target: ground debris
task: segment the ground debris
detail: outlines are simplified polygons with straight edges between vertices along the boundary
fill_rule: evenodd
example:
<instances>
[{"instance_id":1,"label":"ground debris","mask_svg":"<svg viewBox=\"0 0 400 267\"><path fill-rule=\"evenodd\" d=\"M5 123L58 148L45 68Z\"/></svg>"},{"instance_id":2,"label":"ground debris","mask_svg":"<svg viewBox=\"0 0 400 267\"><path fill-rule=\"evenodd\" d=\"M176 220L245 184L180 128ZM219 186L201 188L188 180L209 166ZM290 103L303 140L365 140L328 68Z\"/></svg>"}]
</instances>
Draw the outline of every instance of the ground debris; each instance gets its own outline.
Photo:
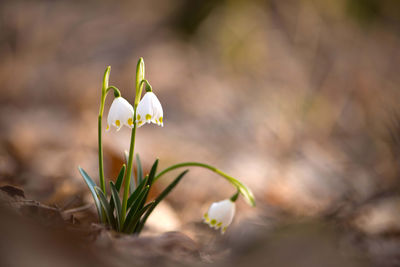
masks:
<instances>
[{"instance_id":1,"label":"ground debris","mask_svg":"<svg viewBox=\"0 0 400 267\"><path fill-rule=\"evenodd\" d=\"M32 250L35 245L34 241L39 232L42 239L49 239L44 246L50 246L54 252L63 254L76 253L81 254L85 251L89 250L91 254L71 261L63 257L54 257L49 260L54 266L63 263L72 263L84 266L88 263L97 265L100 259L100 266L146 266L156 264L166 266L194 265L202 262L200 247L196 242L183 233L177 232L167 232L161 235L140 237L133 235L126 235L118 233L101 224L93 223L89 225L80 223L74 217L74 212L87 212L87 205L80 208L71 209L64 211L56 207L52 207L33 200L25 199L23 190L10 185L0 187L0 213L7 218L0 226L0 235L3 240L0 245L4 246L3 242L16 243L13 253L18 253L18 249ZM6 257L0 264L9 263L10 258ZM25 266L38 266L28 264L28 260L20 263ZM11 229L10 233L1 235L5 229ZM41 250L34 257L44 257ZM23 235L20 235L21 229L25 229Z\"/></svg>"},{"instance_id":2,"label":"ground debris","mask_svg":"<svg viewBox=\"0 0 400 267\"><path fill-rule=\"evenodd\" d=\"M0 190L8 194L9 196L14 197L18 196L19 197L25 198L25 194L24 191L20 188L13 186L10 185L0 186Z\"/></svg>"}]
</instances>

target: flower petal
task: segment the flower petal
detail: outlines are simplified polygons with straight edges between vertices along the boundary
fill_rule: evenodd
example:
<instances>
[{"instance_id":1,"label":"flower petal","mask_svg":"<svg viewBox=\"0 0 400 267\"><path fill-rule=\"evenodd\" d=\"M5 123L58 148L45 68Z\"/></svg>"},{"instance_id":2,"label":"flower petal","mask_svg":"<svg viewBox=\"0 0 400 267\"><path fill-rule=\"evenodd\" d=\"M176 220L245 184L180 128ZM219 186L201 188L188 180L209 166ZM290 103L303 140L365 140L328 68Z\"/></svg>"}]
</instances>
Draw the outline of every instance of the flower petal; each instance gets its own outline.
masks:
<instances>
[{"instance_id":1,"label":"flower petal","mask_svg":"<svg viewBox=\"0 0 400 267\"><path fill-rule=\"evenodd\" d=\"M108 126L112 125L117 128L118 131L123 125L129 126L128 127L132 128L132 125L129 123L130 119L132 120L134 112L133 108L129 103L128 101L121 97L116 97L111 105L108 115L107 121L108 125Z\"/></svg>"},{"instance_id":2,"label":"flower petal","mask_svg":"<svg viewBox=\"0 0 400 267\"><path fill-rule=\"evenodd\" d=\"M156 96L153 92L147 92L139 103L137 110L137 117L136 119L140 126L143 124L138 122L142 121L144 125L145 122L149 123L153 123L159 125L163 125L162 121L163 111L161 105L161 104Z\"/></svg>"},{"instance_id":3,"label":"flower petal","mask_svg":"<svg viewBox=\"0 0 400 267\"><path fill-rule=\"evenodd\" d=\"M235 212L235 204L229 199L228 199L221 201L212 203L208 211L204 216L204 222L208 224L211 228L217 229L221 228L221 233L225 232L226 228L230 225L233 219Z\"/></svg>"}]
</instances>

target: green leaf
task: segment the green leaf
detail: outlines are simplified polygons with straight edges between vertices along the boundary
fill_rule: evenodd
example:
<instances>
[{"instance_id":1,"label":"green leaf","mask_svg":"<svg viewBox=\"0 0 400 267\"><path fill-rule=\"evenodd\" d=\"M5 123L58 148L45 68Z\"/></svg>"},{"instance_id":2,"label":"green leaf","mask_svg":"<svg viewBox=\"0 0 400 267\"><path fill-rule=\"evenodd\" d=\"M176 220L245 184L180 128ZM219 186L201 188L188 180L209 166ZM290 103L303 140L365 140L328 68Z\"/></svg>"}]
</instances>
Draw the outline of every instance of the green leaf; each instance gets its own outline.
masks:
<instances>
[{"instance_id":1,"label":"green leaf","mask_svg":"<svg viewBox=\"0 0 400 267\"><path fill-rule=\"evenodd\" d=\"M100 188L96 186L95 189L101 204L105 213L107 219L110 225L114 228L116 228L114 217L112 213L111 214L111 209L106 197L103 192Z\"/></svg>"},{"instance_id":2,"label":"green leaf","mask_svg":"<svg viewBox=\"0 0 400 267\"><path fill-rule=\"evenodd\" d=\"M137 175L138 183L139 185L144 178L142 165L141 162L141 161L138 154L136 154L137 170Z\"/></svg>"},{"instance_id":3,"label":"green leaf","mask_svg":"<svg viewBox=\"0 0 400 267\"><path fill-rule=\"evenodd\" d=\"M130 223L128 224L126 229L125 232L130 234L131 233L133 232L140 220L140 218L143 214L145 212L154 205L154 200L146 205L139 211L138 211L132 219Z\"/></svg>"},{"instance_id":4,"label":"green leaf","mask_svg":"<svg viewBox=\"0 0 400 267\"><path fill-rule=\"evenodd\" d=\"M158 164L158 160L157 158L153 165L151 169L147 180L147 184L149 187L149 189L146 194L141 203L139 204L138 209L138 210L142 209L144 205L146 202L148 194L153 184Z\"/></svg>"},{"instance_id":5,"label":"green leaf","mask_svg":"<svg viewBox=\"0 0 400 267\"><path fill-rule=\"evenodd\" d=\"M110 181L110 185L112 197L116 212L117 230L120 231L121 227L121 219L122 221L121 214L121 203L118 192L115 185L114 185L112 181ZM113 208L112 210L110 206L110 211L112 215L113 212Z\"/></svg>"},{"instance_id":6,"label":"green leaf","mask_svg":"<svg viewBox=\"0 0 400 267\"><path fill-rule=\"evenodd\" d=\"M129 209L130 207L136 199L140 193L141 193L147 182L148 177L146 177L130 196L128 199L127 204L127 208Z\"/></svg>"},{"instance_id":7,"label":"green leaf","mask_svg":"<svg viewBox=\"0 0 400 267\"><path fill-rule=\"evenodd\" d=\"M159 160L157 158L153 165L150 171L149 176L148 182L147 184L151 186L153 183L155 176Z\"/></svg>"},{"instance_id":8,"label":"green leaf","mask_svg":"<svg viewBox=\"0 0 400 267\"><path fill-rule=\"evenodd\" d=\"M123 231L125 231L130 223L131 223L137 212L137 211L141 210L140 204L145 200L145 196L146 197L150 187L148 184L144 189L133 202L133 204L129 211L127 216L126 217L125 222L123 227Z\"/></svg>"},{"instance_id":9,"label":"green leaf","mask_svg":"<svg viewBox=\"0 0 400 267\"><path fill-rule=\"evenodd\" d=\"M92 194L93 199L98 212L99 220L101 221L103 217L102 212L102 208L99 199L95 190L96 185L95 183L85 171L80 167L78 167L80 173L84 179Z\"/></svg>"},{"instance_id":10,"label":"green leaf","mask_svg":"<svg viewBox=\"0 0 400 267\"><path fill-rule=\"evenodd\" d=\"M118 175L115 185L116 190L119 192L122 185L123 180L125 173L126 169L126 165L124 163Z\"/></svg>"},{"instance_id":11,"label":"green leaf","mask_svg":"<svg viewBox=\"0 0 400 267\"><path fill-rule=\"evenodd\" d=\"M150 186L148 184L132 202L131 206L129 208L129 212L133 212L133 213L141 208L140 204L144 201L145 201L147 195L149 190L150 190Z\"/></svg>"},{"instance_id":12,"label":"green leaf","mask_svg":"<svg viewBox=\"0 0 400 267\"><path fill-rule=\"evenodd\" d=\"M164 189L164 191L160 193L160 194L154 201L154 205L153 205L147 210L146 214L145 214L135 230L135 232L140 233L145 224L147 219L155 208L175 187L189 170L185 170L185 171L178 175L178 177Z\"/></svg>"},{"instance_id":13,"label":"green leaf","mask_svg":"<svg viewBox=\"0 0 400 267\"><path fill-rule=\"evenodd\" d=\"M117 188L117 192L119 192L122 185L123 179L125 174L126 166L124 163L123 165L118 176L115 185L116 190ZM115 208L114 201L112 194L109 203L111 209L111 213L115 212L114 211L114 206Z\"/></svg>"},{"instance_id":14,"label":"green leaf","mask_svg":"<svg viewBox=\"0 0 400 267\"><path fill-rule=\"evenodd\" d=\"M129 189L129 193L131 193L135 191L136 186L136 182L132 171L130 182Z\"/></svg>"}]
</instances>

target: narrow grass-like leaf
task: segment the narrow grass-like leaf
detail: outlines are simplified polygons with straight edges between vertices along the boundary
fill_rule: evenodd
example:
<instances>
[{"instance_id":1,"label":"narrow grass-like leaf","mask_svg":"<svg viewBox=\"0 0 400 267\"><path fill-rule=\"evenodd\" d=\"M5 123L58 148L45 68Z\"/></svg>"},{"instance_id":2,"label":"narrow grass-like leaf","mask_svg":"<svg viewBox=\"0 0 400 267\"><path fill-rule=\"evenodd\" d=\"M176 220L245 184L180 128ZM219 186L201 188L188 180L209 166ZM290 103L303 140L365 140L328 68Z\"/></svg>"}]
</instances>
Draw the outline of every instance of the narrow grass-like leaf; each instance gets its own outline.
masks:
<instances>
[{"instance_id":1,"label":"narrow grass-like leaf","mask_svg":"<svg viewBox=\"0 0 400 267\"><path fill-rule=\"evenodd\" d=\"M111 212L110 206L108 202L106 197L100 188L96 186L95 189L97 193L99 200L105 212L106 217L110 225L114 228L115 228L115 221L112 213Z\"/></svg>"},{"instance_id":2,"label":"narrow grass-like leaf","mask_svg":"<svg viewBox=\"0 0 400 267\"><path fill-rule=\"evenodd\" d=\"M116 190L119 192L122 185L123 180L125 173L126 169L126 165L124 163L118 175L115 185Z\"/></svg>"},{"instance_id":3,"label":"narrow grass-like leaf","mask_svg":"<svg viewBox=\"0 0 400 267\"><path fill-rule=\"evenodd\" d=\"M145 199L147 195L150 188L150 186L146 186L138 195L132 202L131 206L129 208L129 212L135 213L137 211L141 209L140 205ZM129 216L129 213L128 214Z\"/></svg>"},{"instance_id":4,"label":"narrow grass-like leaf","mask_svg":"<svg viewBox=\"0 0 400 267\"><path fill-rule=\"evenodd\" d=\"M130 196L128 199L127 203L127 207L128 211L129 209L133 203L142 191L146 184L147 184L146 182L148 178L149 177L146 177Z\"/></svg>"},{"instance_id":5,"label":"narrow grass-like leaf","mask_svg":"<svg viewBox=\"0 0 400 267\"><path fill-rule=\"evenodd\" d=\"M169 184L159 195L154 201L154 205L151 206L147 211L143 217L140 222L137 226L135 230L135 233L140 233L143 228L146 221L149 216L155 208L175 187L189 170L185 170L185 171L178 175L178 177L174 179L174 181Z\"/></svg>"},{"instance_id":6,"label":"narrow grass-like leaf","mask_svg":"<svg viewBox=\"0 0 400 267\"><path fill-rule=\"evenodd\" d=\"M123 180L125 174L126 166L124 163L120 171L115 184L115 187L119 193ZM111 213L115 212L114 211L114 206L115 208L113 196L112 194L109 203L111 209Z\"/></svg>"},{"instance_id":7,"label":"narrow grass-like leaf","mask_svg":"<svg viewBox=\"0 0 400 267\"><path fill-rule=\"evenodd\" d=\"M153 206L154 206L154 200L146 205L139 211L135 213L135 215L129 224L128 224L126 229L125 232L129 234L133 233L133 232L140 220L140 218L143 214L147 210Z\"/></svg>"},{"instance_id":8,"label":"narrow grass-like leaf","mask_svg":"<svg viewBox=\"0 0 400 267\"><path fill-rule=\"evenodd\" d=\"M138 182L136 183L140 184L144 178L142 165L141 162L139 155L140 154L136 154L137 171L137 176Z\"/></svg>"},{"instance_id":9,"label":"narrow grass-like leaf","mask_svg":"<svg viewBox=\"0 0 400 267\"><path fill-rule=\"evenodd\" d=\"M150 171L148 180L147 184L151 186L153 183L155 176L158 164L158 160L157 158L153 165Z\"/></svg>"},{"instance_id":10,"label":"narrow grass-like leaf","mask_svg":"<svg viewBox=\"0 0 400 267\"><path fill-rule=\"evenodd\" d=\"M157 158L153 165L148 176L147 183L147 184L149 187L149 189L143 199L141 203L139 203L138 210L141 210L144 206L145 202L146 204L147 197L152 186L154 181L154 179L156 172L158 164L158 160Z\"/></svg>"},{"instance_id":11,"label":"narrow grass-like leaf","mask_svg":"<svg viewBox=\"0 0 400 267\"><path fill-rule=\"evenodd\" d=\"M78 167L79 171L84 179L92 194L97 211L98 213L99 219L101 222L103 217L102 212L102 208L99 199L95 190L96 185L95 183L85 171L80 167Z\"/></svg>"},{"instance_id":12,"label":"narrow grass-like leaf","mask_svg":"<svg viewBox=\"0 0 400 267\"><path fill-rule=\"evenodd\" d=\"M134 178L134 174L133 176L134 171L132 169L132 173L129 175L131 176L130 181L129 190L129 194L133 194L131 193L134 192L136 187L136 182ZM126 164L130 164L128 163L129 159L129 155L128 151L125 151L125 156Z\"/></svg>"},{"instance_id":13,"label":"narrow grass-like leaf","mask_svg":"<svg viewBox=\"0 0 400 267\"><path fill-rule=\"evenodd\" d=\"M129 192L130 194L135 191L136 185L136 181L135 181L133 173L132 172L129 188Z\"/></svg>"},{"instance_id":14,"label":"narrow grass-like leaf","mask_svg":"<svg viewBox=\"0 0 400 267\"><path fill-rule=\"evenodd\" d=\"M127 216L126 217L123 228L123 231L125 231L130 223L131 223L135 215L140 209L140 205L147 195L147 194L149 190L150 186L147 185L144 189L138 196L134 201L131 208L130 209Z\"/></svg>"},{"instance_id":15,"label":"narrow grass-like leaf","mask_svg":"<svg viewBox=\"0 0 400 267\"><path fill-rule=\"evenodd\" d=\"M121 229L121 220L122 222L121 213L121 203L118 192L115 185L114 185L112 181L110 181L110 185L112 197L116 212L116 214L117 230L120 231ZM110 213L113 214L113 211L110 206Z\"/></svg>"}]
</instances>

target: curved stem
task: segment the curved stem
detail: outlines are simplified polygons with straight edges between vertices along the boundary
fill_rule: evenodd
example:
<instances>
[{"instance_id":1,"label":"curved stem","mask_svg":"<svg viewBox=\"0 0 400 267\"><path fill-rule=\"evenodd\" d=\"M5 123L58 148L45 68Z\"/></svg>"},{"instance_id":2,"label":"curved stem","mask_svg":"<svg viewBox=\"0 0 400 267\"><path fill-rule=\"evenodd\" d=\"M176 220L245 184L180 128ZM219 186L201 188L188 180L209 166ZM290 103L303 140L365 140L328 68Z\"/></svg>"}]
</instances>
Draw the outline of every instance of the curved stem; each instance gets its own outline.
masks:
<instances>
[{"instance_id":1,"label":"curved stem","mask_svg":"<svg viewBox=\"0 0 400 267\"><path fill-rule=\"evenodd\" d=\"M242 194L249 205L254 206L255 206L255 202L253 194L250 189L238 180L216 168L210 165L202 163L196 162L183 162L185 163L181 163L173 165L163 170L155 176L154 181L154 182L158 180L163 175L168 172L178 168L192 166L202 167L210 170L218 174L224 178L229 182L236 187L238 191Z\"/></svg>"},{"instance_id":2,"label":"curved stem","mask_svg":"<svg viewBox=\"0 0 400 267\"><path fill-rule=\"evenodd\" d=\"M154 181L154 182L158 180L161 176L168 172L178 168L189 166L194 166L206 168L214 172L216 172L217 169L215 167L209 166L211 165L195 162L183 162L185 163L181 163L173 165L163 170L155 176Z\"/></svg>"},{"instance_id":3,"label":"curved stem","mask_svg":"<svg viewBox=\"0 0 400 267\"><path fill-rule=\"evenodd\" d=\"M114 92L114 97L120 97L121 95L121 94L118 88L114 86L109 86L106 91L106 94L111 90L115 91Z\"/></svg>"},{"instance_id":4,"label":"curved stem","mask_svg":"<svg viewBox=\"0 0 400 267\"><path fill-rule=\"evenodd\" d=\"M147 92L152 92L152 87L149 82L145 79L140 82L140 87L142 87L145 82L146 85L145 89L146 91Z\"/></svg>"},{"instance_id":5,"label":"curved stem","mask_svg":"<svg viewBox=\"0 0 400 267\"><path fill-rule=\"evenodd\" d=\"M240 191L238 190L235 194L231 196L230 200L233 202L235 202L237 199L239 195Z\"/></svg>"}]
</instances>

